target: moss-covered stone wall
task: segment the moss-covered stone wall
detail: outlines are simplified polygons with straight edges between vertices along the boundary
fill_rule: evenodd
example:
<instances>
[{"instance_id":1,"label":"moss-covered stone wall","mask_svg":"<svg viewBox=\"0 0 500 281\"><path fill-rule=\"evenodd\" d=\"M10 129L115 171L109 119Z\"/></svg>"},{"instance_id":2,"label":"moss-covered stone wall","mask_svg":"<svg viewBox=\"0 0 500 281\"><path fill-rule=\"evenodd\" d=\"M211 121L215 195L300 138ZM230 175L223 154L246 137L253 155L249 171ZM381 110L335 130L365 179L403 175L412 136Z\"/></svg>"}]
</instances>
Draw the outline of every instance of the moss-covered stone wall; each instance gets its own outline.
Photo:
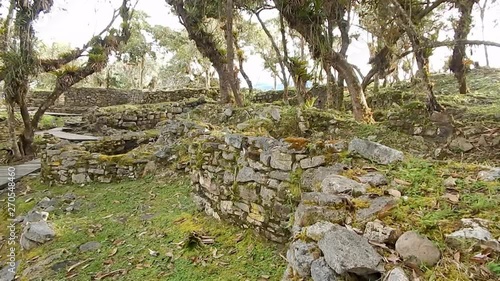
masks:
<instances>
[{"instance_id":1,"label":"moss-covered stone wall","mask_svg":"<svg viewBox=\"0 0 500 281\"><path fill-rule=\"evenodd\" d=\"M223 136L204 136L199 140L190 145L188 152L191 158L190 162L195 200L205 212L217 218L232 222L245 227L251 227L270 240L282 243L288 239L293 221L292 217L303 192L317 190L323 177L338 170L333 166L333 154L337 152L338 146L329 146L324 144L321 149L312 149L307 139L299 138L290 138L282 140L266 137L256 137L233 134L227 134Z\"/></svg>"},{"instance_id":2,"label":"moss-covered stone wall","mask_svg":"<svg viewBox=\"0 0 500 281\"><path fill-rule=\"evenodd\" d=\"M76 108L97 106L102 107L126 104L148 104L179 101L192 98L197 98L204 96L217 100L218 93L218 89L185 89L162 91L164 90L153 91L131 90L96 88L71 88L58 99L54 105L54 108ZM51 93L51 91L33 91L28 96L28 105L31 107L39 107Z\"/></svg>"},{"instance_id":3,"label":"moss-covered stone wall","mask_svg":"<svg viewBox=\"0 0 500 281\"><path fill-rule=\"evenodd\" d=\"M90 130L99 132L106 128L134 130L144 130L153 129L159 122L173 118L181 113L188 112L197 106L208 102L203 98L192 99L179 102L170 102L154 104L134 105L124 105L101 108L85 113L82 120L87 124Z\"/></svg>"},{"instance_id":4,"label":"moss-covered stone wall","mask_svg":"<svg viewBox=\"0 0 500 281\"><path fill-rule=\"evenodd\" d=\"M144 148L140 148L134 149L125 153L117 154L114 152L121 152L127 142L132 142L136 145L147 142L150 136L144 133L128 134L120 136L109 137L97 142L87 142L80 144L74 144L64 141L59 142L55 144L48 144L45 149L41 152L41 161L42 167L41 172L42 180L50 185L55 184L83 184L93 182L109 183L127 179L136 179L144 176L144 170L146 166L153 158L153 153ZM97 152L104 149L101 153Z\"/></svg>"}]
</instances>

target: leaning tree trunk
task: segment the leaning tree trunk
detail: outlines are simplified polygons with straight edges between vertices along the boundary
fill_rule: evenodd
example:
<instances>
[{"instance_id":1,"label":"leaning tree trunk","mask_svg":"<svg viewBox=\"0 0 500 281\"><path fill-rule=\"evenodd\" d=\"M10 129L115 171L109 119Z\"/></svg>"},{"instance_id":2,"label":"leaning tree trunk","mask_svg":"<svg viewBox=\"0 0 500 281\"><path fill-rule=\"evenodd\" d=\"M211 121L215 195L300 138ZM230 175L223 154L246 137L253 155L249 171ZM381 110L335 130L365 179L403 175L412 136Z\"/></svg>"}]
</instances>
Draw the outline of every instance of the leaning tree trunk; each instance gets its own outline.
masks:
<instances>
[{"instance_id":1,"label":"leaning tree trunk","mask_svg":"<svg viewBox=\"0 0 500 281\"><path fill-rule=\"evenodd\" d=\"M278 63L280 67L281 73L281 77L280 79L283 85L284 89L283 88L284 93L283 98L285 103L288 103L288 91L289 85L288 80L286 74L286 69L284 57L286 54L282 56L278 45L274 39L273 35L271 34L269 30L260 16L260 12L254 11L254 13L262 28L265 33L270 41L272 47L275 52L278 59ZM284 54L287 52L286 47L286 37L284 38L282 36L282 43L284 39ZM275 84L276 82L276 75L275 77ZM276 84L274 88L276 89ZM283 29L284 31L284 26Z\"/></svg>"},{"instance_id":2,"label":"leaning tree trunk","mask_svg":"<svg viewBox=\"0 0 500 281\"><path fill-rule=\"evenodd\" d=\"M484 21L486 9L487 3L488 5L488 0L484 0L483 5L484 6L480 6L480 12L481 26L482 36L482 40L485 41L485 28ZM486 64L486 65L489 69L490 65L488 51L488 49L486 45L483 45L484 49Z\"/></svg>"},{"instance_id":3,"label":"leaning tree trunk","mask_svg":"<svg viewBox=\"0 0 500 281\"><path fill-rule=\"evenodd\" d=\"M226 0L226 26L225 31L226 35L227 57L227 70L230 74L228 78L230 86L232 90L237 106L242 107L243 105L243 101L239 91L239 85L238 87L239 82L237 77L237 73L233 74L233 72L238 72L234 67L234 57L235 59L234 50L234 45L233 22L233 0Z\"/></svg>"},{"instance_id":4,"label":"leaning tree trunk","mask_svg":"<svg viewBox=\"0 0 500 281\"><path fill-rule=\"evenodd\" d=\"M234 45L237 50L237 58L238 60L240 73L241 73L249 89L249 94L251 95L253 92L253 86L252 82L250 78L244 69L244 54L242 49L240 47L237 38L235 38L234 43Z\"/></svg>"},{"instance_id":5,"label":"leaning tree trunk","mask_svg":"<svg viewBox=\"0 0 500 281\"><path fill-rule=\"evenodd\" d=\"M344 15L338 18L337 22L341 35L341 46L340 55L347 59L347 53L350 43L349 35L350 25L350 5L347 11L347 19L348 20L344 21ZM343 75L339 73L337 89L334 99L335 108L339 110L343 110L344 90L344 85L345 79Z\"/></svg>"},{"instance_id":6,"label":"leaning tree trunk","mask_svg":"<svg viewBox=\"0 0 500 281\"><path fill-rule=\"evenodd\" d=\"M470 0L468 1L457 1L458 8L460 12L460 17L457 25L455 29L455 34L454 38L457 42L454 47L452 57L450 63L450 69L454 74L456 78L459 85L460 94L466 94L468 91L466 80L466 72L467 68L464 63L464 59L466 58L466 47L465 43L460 42L460 40L466 40L471 28L472 18L471 14L474 3L475 5L475 0Z\"/></svg>"},{"instance_id":7,"label":"leaning tree trunk","mask_svg":"<svg viewBox=\"0 0 500 281\"><path fill-rule=\"evenodd\" d=\"M13 105L9 102L6 102L6 107L8 114L7 118L8 125L9 137L11 144L12 149L14 153L13 158L14 156L14 160L17 160L22 158L22 156L17 140L16 132L15 127L16 129L16 124L15 113Z\"/></svg>"},{"instance_id":8,"label":"leaning tree trunk","mask_svg":"<svg viewBox=\"0 0 500 281\"><path fill-rule=\"evenodd\" d=\"M286 83L286 85L284 85L284 92L283 97L285 104L289 104L289 96L288 89L289 85L288 84L288 80L286 76L285 71L283 66L286 65L291 75L293 75L292 72L292 68L288 59L288 51L285 26L283 15L282 17L281 12L279 16L280 27L281 39L283 51L282 62L280 62L282 67L283 79ZM295 92L297 96L301 93L298 91Z\"/></svg>"},{"instance_id":9,"label":"leaning tree trunk","mask_svg":"<svg viewBox=\"0 0 500 281\"><path fill-rule=\"evenodd\" d=\"M324 104L328 109L333 103L336 109L338 107L337 106L334 102L334 93L336 90L335 84L336 82L332 72L331 65L328 61L324 60L323 61L323 68L325 71L326 76L327 80L326 91L326 101Z\"/></svg>"},{"instance_id":10,"label":"leaning tree trunk","mask_svg":"<svg viewBox=\"0 0 500 281\"><path fill-rule=\"evenodd\" d=\"M353 115L356 121L361 122L372 123L373 121L372 113L370 109L367 104L365 96L360 83L352 66L348 63L346 59L338 53L332 51L332 64L335 69L343 76L346 82L351 98L353 109Z\"/></svg>"},{"instance_id":11,"label":"leaning tree trunk","mask_svg":"<svg viewBox=\"0 0 500 281\"><path fill-rule=\"evenodd\" d=\"M417 64L421 78L423 84L427 91L427 108L430 113L435 111L440 112L444 110L444 109L438 102L434 94L433 86L430 80L430 77L428 69L429 67L428 57L426 55L427 48L423 48L423 47L420 41L420 38L414 27L410 17L405 11L401 5L397 0L390 0L396 9L396 13L400 16L401 22L411 42Z\"/></svg>"}]
</instances>

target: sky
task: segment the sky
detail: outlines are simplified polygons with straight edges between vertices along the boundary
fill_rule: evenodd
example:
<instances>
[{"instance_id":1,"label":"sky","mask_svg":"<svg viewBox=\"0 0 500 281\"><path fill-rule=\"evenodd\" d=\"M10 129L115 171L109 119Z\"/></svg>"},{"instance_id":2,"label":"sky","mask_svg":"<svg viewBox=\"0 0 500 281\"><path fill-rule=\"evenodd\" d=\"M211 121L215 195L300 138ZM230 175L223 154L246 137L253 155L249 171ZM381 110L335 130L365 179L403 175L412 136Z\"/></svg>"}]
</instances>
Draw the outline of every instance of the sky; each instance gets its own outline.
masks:
<instances>
[{"instance_id":1,"label":"sky","mask_svg":"<svg viewBox=\"0 0 500 281\"><path fill-rule=\"evenodd\" d=\"M98 33L108 25L114 9L120 6L121 0L59 0L55 2L53 10L48 14L41 17L35 25L38 38L47 44L54 42L67 43L74 47L82 46L89 38ZM183 28L176 16L171 13L170 9L164 0L140 0L136 8L144 11L150 16L149 21L152 25L162 25L177 29ZM354 40L351 44L347 55L349 62L358 66L365 75L371 68L368 64L369 54L366 43L366 35L361 35L358 40ZM245 64L245 68L254 84L273 84L273 80L269 72L263 70L263 60L255 56L249 58ZM488 10L486 14L485 40L494 41L499 41L500 26L496 26L492 23L496 15L500 14L500 4L493 9ZM431 58L431 70L437 71L443 68L446 58L452 52L447 48L437 48ZM500 48L489 47L490 66L495 67L500 67ZM474 61L478 61L482 65L486 65L483 47L473 47L474 53L472 57ZM483 39L479 22L472 30L468 38L479 40Z\"/></svg>"}]
</instances>

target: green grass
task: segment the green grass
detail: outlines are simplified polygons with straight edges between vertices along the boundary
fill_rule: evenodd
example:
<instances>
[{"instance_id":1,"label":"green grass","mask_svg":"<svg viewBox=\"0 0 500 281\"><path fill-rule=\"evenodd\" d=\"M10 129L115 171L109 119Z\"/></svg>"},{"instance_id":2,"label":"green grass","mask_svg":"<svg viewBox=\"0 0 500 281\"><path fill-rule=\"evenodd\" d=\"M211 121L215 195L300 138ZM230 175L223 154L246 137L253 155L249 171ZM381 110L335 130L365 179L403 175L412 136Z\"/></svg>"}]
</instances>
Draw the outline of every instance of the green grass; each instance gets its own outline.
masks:
<instances>
[{"instance_id":1,"label":"green grass","mask_svg":"<svg viewBox=\"0 0 500 281\"><path fill-rule=\"evenodd\" d=\"M101 184L85 186L65 186L51 187L49 192L54 196L71 192L85 202L82 210L74 213L54 212L49 219L55 226L58 236L50 242L22 255L24 260L39 256L38 261L55 249L65 249L65 253L59 261L70 260L76 262L93 259L73 270L69 275L78 274L69 280L89 280L90 276L124 268L128 273L118 277L121 280L254 280L269 276L270 280L279 280L284 270L285 261L280 257L277 246L258 237L252 232L216 220L196 211L189 194L190 188L188 182L183 179L172 182L166 182L156 179L105 185ZM22 202L29 197L35 198L29 203L20 203L18 207L18 212L25 212L31 209L35 203L47 195L47 187L37 182L29 182L32 193L18 198L18 202ZM177 245L187 239L192 232L213 236L216 243L190 248ZM89 241L99 241L102 246L98 252L82 253L78 250L79 245ZM45 280L66 280L66 271L54 272L47 267ZM151 221L145 221L140 218L146 214L155 214ZM159 256L154 257L149 254L149 249L159 252ZM2 220L7 215L2 213ZM110 255L116 250L116 254Z\"/></svg>"},{"instance_id":2,"label":"green grass","mask_svg":"<svg viewBox=\"0 0 500 281\"><path fill-rule=\"evenodd\" d=\"M386 216L382 218L384 223L402 231L412 230L426 236L438 245L443 254L442 260L437 266L424 270L425 274L423 280L470 280L469 273L479 277L477 264L471 260L472 256L480 253L481 249L470 247L455 249L450 248L445 241L445 236L461 228L460 218L481 218L492 222L489 229L493 237L500 237L500 215L498 211L498 204L500 200L500 187L496 181L488 183L474 180L478 167L470 164L453 162L435 162L411 157L404 162L395 166L376 166L382 171L388 174L389 180L398 179L408 182L410 185L400 185L395 188L401 192L403 196L407 196L406 200L400 200L399 204ZM447 191L442 182L452 174L459 177L454 188L460 195L458 202L453 203L444 198ZM499 264L494 262L499 256L495 254L490 257L491 267L495 269ZM458 251L461 256L461 262L458 267L453 257ZM486 279L472 279L476 280L488 280Z\"/></svg>"},{"instance_id":3,"label":"green grass","mask_svg":"<svg viewBox=\"0 0 500 281\"><path fill-rule=\"evenodd\" d=\"M38 129L41 130L46 130L58 127L62 127L64 124L64 120L63 118L46 115L43 115L38 125ZM19 120L22 120L20 113L16 113L15 116L16 120L18 120L19 125L22 126L22 122ZM7 118L7 113L5 112L0 112L0 117L4 117Z\"/></svg>"}]
</instances>

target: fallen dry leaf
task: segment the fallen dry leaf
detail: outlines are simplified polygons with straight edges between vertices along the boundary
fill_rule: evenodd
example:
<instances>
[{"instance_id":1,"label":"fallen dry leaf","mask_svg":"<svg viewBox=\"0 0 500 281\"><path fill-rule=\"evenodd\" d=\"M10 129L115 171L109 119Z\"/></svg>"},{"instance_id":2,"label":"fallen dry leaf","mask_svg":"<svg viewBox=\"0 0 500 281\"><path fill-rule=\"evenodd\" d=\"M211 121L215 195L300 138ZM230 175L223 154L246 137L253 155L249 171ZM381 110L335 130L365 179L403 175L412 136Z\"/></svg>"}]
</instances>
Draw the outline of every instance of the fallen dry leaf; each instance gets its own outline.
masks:
<instances>
[{"instance_id":1,"label":"fallen dry leaf","mask_svg":"<svg viewBox=\"0 0 500 281\"><path fill-rule=\"evenodd\" d=\"M389 189L388 191L387 189L387 194L388 194L396 198L400 198L402 196L401 192L395 189Z\"/></svg>"},{"instance_id":2,"label":"fallen dry leaf","mask_svg":"<svg viewBox=\"0 0 500 281\"><path fill-rule=\"evenodd\" d=\"M108 257L112 257L113 256L117 253L118 249L116 246L115 248L113 248L108 256Z\"/></svg>"},{"instance_id":3,"label":"fallen dry leaf","mask_svg":"<svg viewBox=\"0 0 500 281\"><path fill-rule=\"evenodd\" d=\"M482 254L484 253L479 253L475 255L471 258L472 261L480 263L485 263L487 261L490 254L491 253Z\"/></svg>"},{"instance_id":4,"label":"fallen dry leaf","mask_svg":"<svg viewBox=\"0 0 500 281\"><path fill-rule=\"evenodd\" d=\"M237 244L238 243L241 242L243 239L244 234L242 233L238 233L236 236L235 240Z\"/></svg>"},{"instance_id":5,"label":"fallen dry leaf","mask_svg":"<svg viewBox=\"0 0 500 281\"><path fill-rule=\"evenodd\" d=\"M113 241L113 245L118 246L120 246L124 244L125 242L125 240L123 240L117 239Z\"/></svg>"},{"instance_id":6,"label":"fallen dry leaf","mask_svg":"<svg viewBox=\"0 0 500 281\"><path fill-rule=\"evenodd\" d=\"M126 272L126 270L124 269L120 269L105 273L98 273L94 278L94 280L101 280L105 278L113 276L119 274L125 274Z\"/></svg>"},{"instance_id":7,"label":"fallen dry leaf","mask_svg":"<svg viewBox=\"0 0 500 281\"><path fill-rule=\"evenodd\" d=\"M92 261L94 259L90 258L92 259L86 259L88 260L81 261L73 265L68 268L67 273L71 272L73 270L79 266L88 262Z\"/></svg>"},{"instance_id":8,"label":"fallen dry leaf","mask_svg":"<svg viewBox=\"0 0 500 281\"><path fill-rule=\"evenodd\" d=\"M154 250L148 249L149 250L149 254L154 257L157 257L159 254L159 252Z\"/></svg>"},{"instance_id":9,"label":"fallen dry leaf","mask_svg":"<svg viewBox=\"0 0 500 281\"><path fill-rule=\"evenodd\" d=\"M410 186L411 184L412 183L399 179L396 178L392 181L394 181L394 183L405 186Z\"/></svg>"},{"instance_id":10,"label":"fallen dry leaf","mask_svg":"<svg viewBox=\"0 0 500 281\"><path fill-rule=\"evenodd\" d=\"M400 261L400 260L399 256L395 255L396 254L391 254L390 256L386 258L387 260L388 261L395 264L399 261Z\"/></svg>"},{"instance_id":11,"label":"fallen dry leaf","mask_svg":"<svg viewBox=\"0 0 500 281\"><path fill-rule=\"evenodd\" d=\"M460 262L460 255L461 257L460 252L456 252L454 255L454 259L456 262Z\"/></svg>"},{"instance_id":12,"label":"fallen dry leaf","mask_svg":"<svg viewBox=\"0 0 500 281\"><path fill-rule=\"evenodd\" d=\"M453 189L448 189L450 188L446 189L446 193L442 196L445 198L450 202L453 203L458 203L459 201L460 195L458 191Z\"/></svg>"}]
</instances>

